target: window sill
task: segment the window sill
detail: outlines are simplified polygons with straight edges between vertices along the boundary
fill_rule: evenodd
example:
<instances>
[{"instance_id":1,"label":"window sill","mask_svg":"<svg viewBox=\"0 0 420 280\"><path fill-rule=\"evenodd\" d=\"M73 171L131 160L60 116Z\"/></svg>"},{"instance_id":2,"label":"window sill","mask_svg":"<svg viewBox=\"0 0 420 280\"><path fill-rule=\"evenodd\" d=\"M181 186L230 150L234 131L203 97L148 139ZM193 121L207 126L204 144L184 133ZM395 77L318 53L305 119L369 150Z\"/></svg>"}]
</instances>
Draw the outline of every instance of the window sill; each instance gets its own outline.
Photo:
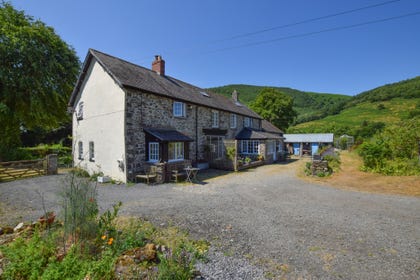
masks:
<instances>
[{"instance_id":1,"label":"window sill","mask_svg":"<svg viewBox=\"0 0 420 280\"><path fill-rule=\"evenodd\" d=\"M174 162L180 162L186 160L184 158L182 159L176 159L168 160L169 163Z\"/></svg>"}]
</instances>

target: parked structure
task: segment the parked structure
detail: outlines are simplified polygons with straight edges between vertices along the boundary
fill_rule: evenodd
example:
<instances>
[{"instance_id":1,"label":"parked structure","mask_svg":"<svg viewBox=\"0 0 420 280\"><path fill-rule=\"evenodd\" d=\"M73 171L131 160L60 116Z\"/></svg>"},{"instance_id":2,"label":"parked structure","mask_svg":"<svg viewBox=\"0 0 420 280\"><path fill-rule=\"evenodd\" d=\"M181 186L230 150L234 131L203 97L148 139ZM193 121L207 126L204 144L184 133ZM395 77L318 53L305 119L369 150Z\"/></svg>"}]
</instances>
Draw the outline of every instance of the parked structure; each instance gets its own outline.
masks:
<instances>
[{"instance_id":1,"label":"parked structure","mask_svg":"<svg viewBox=\"0 0 420 280\"><path fill-rule=\"evenodd\" d=\"M315 133L313 134L284 134L283 136L285 137L284 142L289 154L300 156L307 155L312 155L317 154L320 147L327 145L333 145L334 137L333 133Z\"/></svg>"},{"instance_id":2,"label":"parked structure","mask_svg":"<svg viewBox=\"0 0 420 280\"><path fill-rule=\"evenodd\" d=\"M84 63L83 68L69 102L69 109L73 116L73 132L74 164L86 170L90 173L99 172L123 182L134 180L135 175L142 172L147 165L159 165L160 175L158 181L168 181L171 169L204 161L211 164L226 157L226 141L234 140L236 156L262 156L268 162L278 160L281 154L283 143L282 131L267 123L257 114L239 102L236 90L230 99L165 75L165 62L161 56L156 56L151 70L95 50L90 49Z\"/></svg>"}]
</instances>

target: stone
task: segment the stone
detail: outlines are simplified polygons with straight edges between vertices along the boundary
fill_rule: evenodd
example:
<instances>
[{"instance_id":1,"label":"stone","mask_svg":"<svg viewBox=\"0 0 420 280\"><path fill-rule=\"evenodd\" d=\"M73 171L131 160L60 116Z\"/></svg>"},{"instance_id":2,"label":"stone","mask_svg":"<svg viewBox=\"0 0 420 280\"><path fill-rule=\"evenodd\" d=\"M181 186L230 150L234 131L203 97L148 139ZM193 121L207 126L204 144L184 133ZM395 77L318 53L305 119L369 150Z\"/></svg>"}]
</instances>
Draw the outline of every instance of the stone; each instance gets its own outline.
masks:
<instances>
[{"instance_id":1,"label":"stone","mask_svg":"<svg viewBox=\"0 0 420 280\"><path fill-rule=\"evenodd\" d=\"M13 230L14 232L18 232L22 230L23 230L24 224L23 222L19 223Z\"/></svg>"},{"instance_id":2,"label":"stone","mask_svg":"<svg viewBox=\"0 0 420 280\"><path fill-rule=\"evenodd\" d=\"M4 227L2 228L3 234L12 234L14 232L13 229L14 228L8 227Z\"/></svg>"},{"instance_id":3,"label":"stone","mask_svg":"<svg viewBox=\"0 0 420 280\"><path fill-rule=\"evenodd\" d=\"M136 252L135 256L135 260L138 262L147 261L151 262L156 261L156 255L157 257L156 250L156 246L150 242L143 247L138 249Z\"/></svg>"}]
</instances>

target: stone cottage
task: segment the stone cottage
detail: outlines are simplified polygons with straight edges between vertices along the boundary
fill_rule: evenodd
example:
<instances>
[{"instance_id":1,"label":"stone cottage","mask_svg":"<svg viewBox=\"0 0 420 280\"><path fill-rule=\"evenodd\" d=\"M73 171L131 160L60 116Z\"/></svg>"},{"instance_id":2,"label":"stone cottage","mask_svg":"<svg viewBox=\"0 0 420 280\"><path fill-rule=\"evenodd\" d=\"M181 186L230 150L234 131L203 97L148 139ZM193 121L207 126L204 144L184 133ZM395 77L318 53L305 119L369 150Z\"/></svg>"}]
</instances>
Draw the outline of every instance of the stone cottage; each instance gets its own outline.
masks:
<instances>
[{"instance_id":1,"label":"stone cottage","mask_svg":"<svg viewBox=\"0 0 420 280\"><path fill-rule=\"evenodd\" d=\"M230 140L235 141L238 155L262 155L269 163L278 159L278 153L283 150L282 132L265 121L257 114L238 101L238 92L232 92L232 99L216 94L168 76L165 72L165 62L161 56L155 56L151 70L95 50L89 49L82 70L70 99L69 109L73 117L73 143L74 165L86 170L90 173L100 172L122 182L133 181L136 174L141 173L147 165L165 165L167 170L171 165L195 165L199 162L212 162L226 157L225 141ZM270 126L272 131L264 130L263 125ZM162 181L169 180L164 175Z\"/></svg>"}]
</instances>

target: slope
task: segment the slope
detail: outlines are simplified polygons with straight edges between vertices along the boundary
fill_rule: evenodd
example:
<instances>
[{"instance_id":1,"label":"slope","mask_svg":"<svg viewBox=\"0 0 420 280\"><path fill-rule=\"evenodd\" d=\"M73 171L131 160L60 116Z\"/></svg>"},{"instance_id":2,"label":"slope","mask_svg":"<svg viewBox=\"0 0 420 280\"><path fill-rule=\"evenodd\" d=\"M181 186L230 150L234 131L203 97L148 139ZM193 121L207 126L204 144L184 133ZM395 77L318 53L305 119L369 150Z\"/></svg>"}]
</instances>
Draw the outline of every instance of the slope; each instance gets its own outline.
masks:
<instances>
[{"instance_id":1,"label":"slope","mask_svg":"<svg viewBox=\"0 0 420 280\"><path fill-rule=\"evenodd\" d=\"M294 99L294 109L299 113L295 123L300 123L321 118L331 114L338 113L351 98L350 96L340 94L318 93L301 91L285 87L272 87L290 96ZM236 90L240 93L239 97L240 101L248 105L254 100L258 94L266 86L261 86L238 84L233 84L219 87L211 88L209 90L229 97L233 91Z\"/></svg>"}]
</instances>

